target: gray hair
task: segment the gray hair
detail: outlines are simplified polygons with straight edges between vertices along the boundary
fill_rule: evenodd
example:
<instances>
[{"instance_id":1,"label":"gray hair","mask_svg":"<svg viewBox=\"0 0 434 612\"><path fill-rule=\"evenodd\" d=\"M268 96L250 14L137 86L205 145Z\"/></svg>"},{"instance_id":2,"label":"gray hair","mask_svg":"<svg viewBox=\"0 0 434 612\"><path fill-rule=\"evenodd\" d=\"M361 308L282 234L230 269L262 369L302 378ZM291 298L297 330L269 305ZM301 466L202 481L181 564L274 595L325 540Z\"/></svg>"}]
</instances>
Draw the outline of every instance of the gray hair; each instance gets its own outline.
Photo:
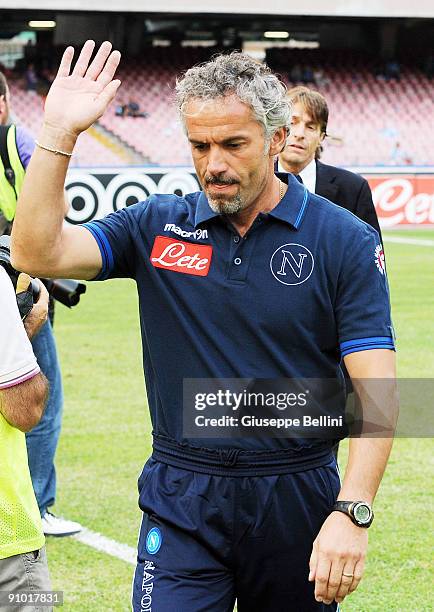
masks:
<instances>
[{"instance_id":1,"label":"gray hair","mask_svg":"<svg viewBox=\"0 0 434 612\"><path fill-rule=\"evenodd\" d=\"M192 99L211 100L234 94L243 102L251 107L257 121L263 125L266 140L270 139L278 129L284 127L289 130L291 118L291 106L286 94L286 87L279 79L267 66L240 52L234 52L216 56L209 61L193 67L186 71L185 75L176 81L176 101L184 124L186 104Z\"/></svg>"}]
</instances>

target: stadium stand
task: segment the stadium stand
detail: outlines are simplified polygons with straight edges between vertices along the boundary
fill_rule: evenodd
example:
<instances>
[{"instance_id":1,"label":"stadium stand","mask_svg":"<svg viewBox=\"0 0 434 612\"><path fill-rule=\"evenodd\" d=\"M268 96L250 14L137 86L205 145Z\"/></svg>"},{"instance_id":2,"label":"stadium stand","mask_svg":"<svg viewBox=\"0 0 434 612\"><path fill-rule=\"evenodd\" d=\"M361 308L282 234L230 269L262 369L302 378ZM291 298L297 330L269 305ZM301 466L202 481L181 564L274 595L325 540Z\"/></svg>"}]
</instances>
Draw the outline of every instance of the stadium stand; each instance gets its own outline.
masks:
<instances>
[{"instance_id":1,"label":"stadium stand","mask_svg":"<svg viewBox=\"0 0 434 612\"><path fill-rule=\"evenodd\" d=\"M71 165L76 166L91 166L99 165L104 166L111 165L118 166L126 163L126 158L122 156L123 150L121 151L114 146L108 139L104 141L95 129L91 128L90 130L81 136L77 147L73 156ZM13 101L13 120L27 129L36 137L43 119L43 98L35 92L24 90L20 81L10 82L11 98Z\"/></svg>"},{"instance_id":2,"label":"stadium stand","mask_svg":"<svg viewBox=\"0 0 434 612\"><path fill-rule=\"evenodd\" d=\"M323 160L334 165L356 166L401 165L429 165L434 158L434 124L428 120L434 114L434 81L426 76L418 66L421 62L420 58L401 60L399 79L387 77L376 59L356 52L340 51L270 49L266 60L290 87L300 82L290 80L292 66L309 67L317 82L308 84L325 95L330 106L329 136L324 147ZM159 165L191 165L190 153L172 99L176 75L190 66L206 59L219 49L213 48L171 47L154 47L147 50L144 59L132 61L123 60L119 73L122 85L117 101L97 125L82 136L73 159L74 166L98 165L105 166L154 164ZM11 86L17 120L36 134L42 117L43 101L36 93L24 91L23 82L17 81ZM122 117L115 114L116 105L126 104L131 100L137 101L149 117Z\"/></svg>"}]
</instances>

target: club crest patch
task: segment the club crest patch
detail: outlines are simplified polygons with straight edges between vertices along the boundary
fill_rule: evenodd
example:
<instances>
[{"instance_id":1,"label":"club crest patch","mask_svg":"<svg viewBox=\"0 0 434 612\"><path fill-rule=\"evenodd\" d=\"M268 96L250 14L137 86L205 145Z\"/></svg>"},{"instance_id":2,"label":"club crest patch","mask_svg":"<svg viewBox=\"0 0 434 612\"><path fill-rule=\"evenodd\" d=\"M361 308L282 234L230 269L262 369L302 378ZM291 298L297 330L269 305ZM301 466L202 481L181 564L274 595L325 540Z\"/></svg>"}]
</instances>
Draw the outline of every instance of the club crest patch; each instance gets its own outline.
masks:
<instances>
[{"instance_id":1,"label":"club crest patch","mask_svg":"<svg viewBox=\"0 0 434 612\"><path fill-rule=\"evenodd\" d=\"M385 260L383 248L381 244L380 244L375 248L374 257L374 258L376 266L380 273L384 275L385 271Z\"/></svg>"},{"instance_id":2,"label":"club crest patch","mask_svg":"<svg viewBox=\"0 0 434 612\"><path fill-rule=\"evenodd\" d=\"M146 550L150 555L156 554L159 550L161 546L162 542L162 535L160 529L154 526L148 533L146 537Z\"/></svg>"},{"instance_id":3,"label":"club crest patch","mask_svg":"<svg viewBox=\"0 0 434 612\"><path fill-rule=\"evenodd\" d=\"M295 243L289 243L281 246L273 253L270 262L270 269L275 279L281 283L287 285L299 285L307 281L313 272L314 266L314 257L308 248L302 245Z\"/></svg>"}]
</instances>

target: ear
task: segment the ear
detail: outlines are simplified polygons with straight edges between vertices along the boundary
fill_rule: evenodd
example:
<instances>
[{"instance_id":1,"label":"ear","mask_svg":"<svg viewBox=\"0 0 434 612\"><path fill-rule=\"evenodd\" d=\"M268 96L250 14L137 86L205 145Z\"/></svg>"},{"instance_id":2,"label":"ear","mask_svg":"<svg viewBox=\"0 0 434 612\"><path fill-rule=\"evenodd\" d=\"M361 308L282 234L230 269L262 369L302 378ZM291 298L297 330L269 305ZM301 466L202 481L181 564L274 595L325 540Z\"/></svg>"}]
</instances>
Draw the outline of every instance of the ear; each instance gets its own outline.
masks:
<instances>
[{"instance_id":1,"label":"ear","mask_svg":"<svg viewBox=\"0 0 434 612\"><path fill-rule=\"evenodd\" d=\"M326 136L326 133L324 132L323 131L320 135L320 142L323 142Z\"/></svg>"},{"instance_id":2,"label":"ear","mask_svg":"<svg viewBox=\"0 0 434 612\"><path fill-rule=\"evenodd\" d=\"M287 135L287 131L285 127L281 127L275 132L270 141L269 156L273 157L281 153L285 146L286 139Z\"/></svg>"}]
</instances>

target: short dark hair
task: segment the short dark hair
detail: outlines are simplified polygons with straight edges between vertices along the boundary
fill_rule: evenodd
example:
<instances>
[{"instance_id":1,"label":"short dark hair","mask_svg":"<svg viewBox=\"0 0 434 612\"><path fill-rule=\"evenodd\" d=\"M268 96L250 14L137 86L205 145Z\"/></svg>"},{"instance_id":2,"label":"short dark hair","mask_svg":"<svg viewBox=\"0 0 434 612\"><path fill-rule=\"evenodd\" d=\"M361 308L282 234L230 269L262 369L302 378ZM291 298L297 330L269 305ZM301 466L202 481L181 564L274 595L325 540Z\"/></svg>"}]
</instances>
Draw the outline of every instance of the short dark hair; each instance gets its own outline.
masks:
<instances>
[{"instance_id":1,"label":"short dark hair","mask_svg":"<svg viewBox=\"0 0 434 612\"><path fill-rule=\"evenodd\" d=\"M7 90L8 89L7 82L6 78L2 72L0 70L0 96L6 96Z\"/></svg>"},{"instance_id":2,"label":"short dark hair","mask_svg":"<svg viewBox=\"0 0 434 612\"><path fill-rule=\"evenodd\" d=\"M320 126L321 133L326 134L329 112L328 106L325 98L320 93L305 86L298 86L288 90L287 94L292 104L300 103L311 116L313 121Z\"/></svg>"}]
</instances>

